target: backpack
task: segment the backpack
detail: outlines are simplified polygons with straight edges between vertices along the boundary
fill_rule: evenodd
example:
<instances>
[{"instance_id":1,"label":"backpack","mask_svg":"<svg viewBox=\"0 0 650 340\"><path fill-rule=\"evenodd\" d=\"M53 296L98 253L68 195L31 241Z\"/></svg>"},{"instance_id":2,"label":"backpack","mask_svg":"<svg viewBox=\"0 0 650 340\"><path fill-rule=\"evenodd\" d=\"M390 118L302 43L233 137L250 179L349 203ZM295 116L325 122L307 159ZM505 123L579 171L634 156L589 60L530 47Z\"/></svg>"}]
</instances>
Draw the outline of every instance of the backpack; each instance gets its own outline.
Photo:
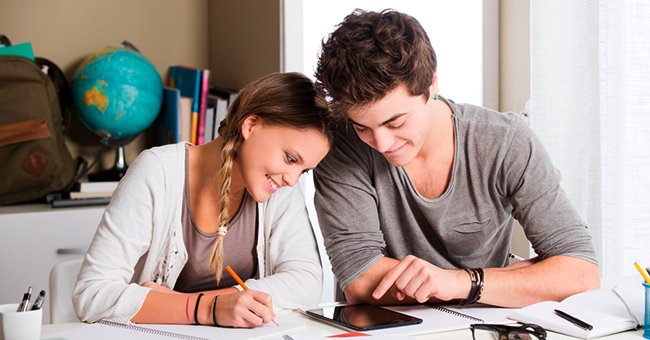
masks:
<instances>
[{"instance_id":1,"label":"backpack","mask_svg":"<svg viewBox=\"0 0 650 340\"><path fill-rule=\"evenodd\" d=\"M46 195L68 189L75 182L80 159L74 160L65 144L64 136L63 111L67 114L68 122L72 111L69 85L62 72L55 64L43 58L36 58L36 61L16 56L0 56L0 205L10 204L43 199ZM47 74L41 69L42 65L47 67ZM6 42L6 37L0 36Z\"/></svg>"}]
</instances>

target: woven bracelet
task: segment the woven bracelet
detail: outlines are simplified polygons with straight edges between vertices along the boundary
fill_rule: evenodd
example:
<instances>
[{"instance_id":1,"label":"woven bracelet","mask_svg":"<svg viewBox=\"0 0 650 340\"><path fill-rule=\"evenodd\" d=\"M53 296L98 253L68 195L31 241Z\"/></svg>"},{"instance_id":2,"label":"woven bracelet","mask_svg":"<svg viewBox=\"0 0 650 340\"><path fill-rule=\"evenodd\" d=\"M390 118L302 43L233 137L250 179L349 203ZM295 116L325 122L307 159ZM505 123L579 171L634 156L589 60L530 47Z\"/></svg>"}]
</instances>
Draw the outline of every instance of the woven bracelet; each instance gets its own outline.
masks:
<instances>
[{"instance_id":1,"label":"woven bracelet","mask_svg":"<svg viewBox=\"0 0 650 340\"><path fill-rule=\"evenodd\" d=\"M471 288L469 293L467 299L461 300L460 305L464 306L472 304L475 299L476 295L478 291L478 273L473 269L465 268L464 270L468 273L471 279Z\"/></svg>"}]
</instances>

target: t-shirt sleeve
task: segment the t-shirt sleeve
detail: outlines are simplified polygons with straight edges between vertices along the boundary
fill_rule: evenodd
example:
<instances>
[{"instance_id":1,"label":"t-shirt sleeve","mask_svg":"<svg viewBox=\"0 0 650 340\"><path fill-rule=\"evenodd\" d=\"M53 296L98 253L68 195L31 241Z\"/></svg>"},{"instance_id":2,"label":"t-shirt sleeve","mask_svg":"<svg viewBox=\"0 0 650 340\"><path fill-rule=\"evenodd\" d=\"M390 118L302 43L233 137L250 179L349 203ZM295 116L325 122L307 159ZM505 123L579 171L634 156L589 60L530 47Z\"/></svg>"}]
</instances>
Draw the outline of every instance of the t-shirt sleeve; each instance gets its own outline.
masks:
<instances>
[{"instance_id":1,"label":"t-shirt sleeve","mask_svg":"<svg viewBox=\"0 0 650 340\"><path fill-rule=\"evenodd\" d=\"M506 140L508 150L505 154L501 170L500 188L501 194L511 200L513 208L512 214L521 224L527 237L536 253L543 258L559 255L573 256L597 263L590 233L586 224L581 218L560 185L560 175L553 165L550 157L540 141L522 119L514 119L509 134L510 138Z\"/></svg>"},{"instance_id":2,"label":"t-shirt sleeve","mask_svg":"<svg viewBox=\"0 0 650 340\"><path fill-rule=\"evenodd\" d=\"M341 288L344 289L378 259L382 257L385 246L383 234L380 229L377 196L372 184L372 152L356 135L350 126L346 125L339 129L335 138L335 143L328 154L315 170L314 179L316 189L315 198L315 205L327 252L334 272Z\"/></svg>"}]
</instances>

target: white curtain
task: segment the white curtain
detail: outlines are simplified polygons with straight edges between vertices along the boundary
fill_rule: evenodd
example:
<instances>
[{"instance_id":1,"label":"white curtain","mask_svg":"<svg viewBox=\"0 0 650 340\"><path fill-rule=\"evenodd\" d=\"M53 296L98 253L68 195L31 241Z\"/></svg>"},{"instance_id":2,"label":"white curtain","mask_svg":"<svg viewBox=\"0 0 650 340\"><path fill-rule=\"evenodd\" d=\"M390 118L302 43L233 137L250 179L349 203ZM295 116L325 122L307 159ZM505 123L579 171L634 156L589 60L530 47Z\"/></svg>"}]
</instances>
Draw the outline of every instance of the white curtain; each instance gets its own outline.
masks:
<instances>
[{"instance_id":1,"label":"white curtain","mask_svg":"<svg viewBox=\"0 0 650 340\"><path fill-rule=\"evenodd\" d=\"M531 126L542 140L562 176L562 186L589 226L596 247L602 277L639 276L632 264L637 260L643 267L650 266L650 1L578 0L531 0Z\"/></svg>"}]
</instances>

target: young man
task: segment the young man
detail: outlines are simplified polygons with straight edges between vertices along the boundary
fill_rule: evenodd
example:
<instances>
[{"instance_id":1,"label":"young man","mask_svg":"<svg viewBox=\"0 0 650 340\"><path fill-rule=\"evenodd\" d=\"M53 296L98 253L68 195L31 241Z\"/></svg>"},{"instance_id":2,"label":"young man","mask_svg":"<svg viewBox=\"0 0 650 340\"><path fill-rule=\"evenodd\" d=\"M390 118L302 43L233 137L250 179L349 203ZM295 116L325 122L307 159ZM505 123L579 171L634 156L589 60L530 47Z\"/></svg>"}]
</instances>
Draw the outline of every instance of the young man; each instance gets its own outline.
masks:
<instances>
[{"instance_id":1,"label":"young man","mask_svg":"<svg viewBox=\"0 0 650 340\"><path fill-rule=\"evenodd\" d=\"M517 114L496 112L485 108L454 103L439 96L435 53L424 30L414 18L396 11L368 12L356 10L344 20L323 44L316 75L318 85L330 99L332 111L345 118L331 151L315 171L317 212L334 272L349 302L389 303L460 300L464 305L479 302L493 305L519 307L543 300L560 300L570 295L599 286L599 274L589 231L559 185L560 179L541 143ZM508 266L513 219L520 221L538 257Z\"/></svg>"}]
</instances>

